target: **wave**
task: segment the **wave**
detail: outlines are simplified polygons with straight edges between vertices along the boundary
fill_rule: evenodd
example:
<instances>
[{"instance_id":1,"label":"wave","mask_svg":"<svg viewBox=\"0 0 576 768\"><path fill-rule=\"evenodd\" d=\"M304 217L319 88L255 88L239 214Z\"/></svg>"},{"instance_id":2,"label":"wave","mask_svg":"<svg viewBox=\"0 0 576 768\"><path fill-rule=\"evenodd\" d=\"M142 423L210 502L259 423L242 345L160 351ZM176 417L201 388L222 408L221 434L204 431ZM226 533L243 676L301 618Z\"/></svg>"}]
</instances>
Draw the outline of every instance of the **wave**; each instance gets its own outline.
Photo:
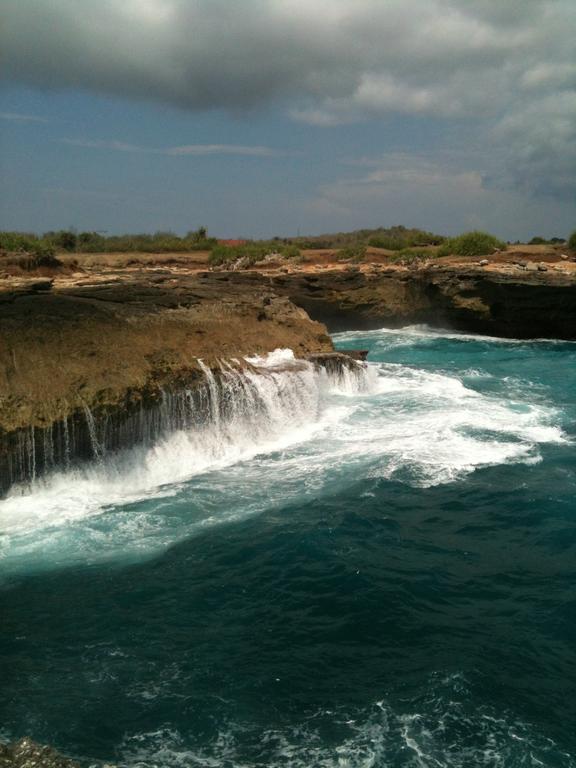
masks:
<instances>
[{"instance_id":1,"label":"wave","mask_svg":"<svg viewBox=\"0 0 576 768\"><path fill-rule=\"evenodd\" d=\"M174 430L151 446L124 451L94 463L35 481L31 489L17 489L0 504L1 526L0 553L6 571L115 558L146 557L210 526L241 520L270 508L344 490L352 480L392 480L421 488L458 481L477 469L508 463L539 463L541 444L566 442L557 410L547 405L484 395L470 388L457 376L411 368L400 364L380 363L333 375L296 359L290 350L279 350L266 357L249 358L249 368L240 371L234 363L223 363L219 382L206 368L213 412L204 425Z\"/></svg>"},{"instance_id":2,"label":"wave","mask_svg":"<svg viewBox=\"0 0 576 768\"><path fill-rule=\"evenodd\" d=\"M397 345L408 345L417 340L431 340L441 339L466 342L481 342L489 344L515 345L567 345L572 346L576 345L576 341L546 338L537 338L523 339L493 336L459 331L451 329L437 328L424 324L416 324L397 328L383 328L365 331L348 331L331 334L336 344L353 340L357 343L359 339L377 339L381 336L385 337L381 343L390 343L395 341Z\"/></svg>"},{"instance_id":3,"label":"wave","mask_svg":"<svg viewBox=\"0 0 576 768\"><path fill-rule=\"evenodd\" d=\"M112 526L119 542L135 533L144 548L148 550L152 542L142 541L148 531L157 546L164 546L173 534L169 525L156 532L156 511L166 497L175 497L191 479L211 474L215 484L226 485L212 475L233 465L253 459L259 455L276 454L310 439L332 421L345 415L341 409L322 409L322 401L331 393L348 397L371 389L374 373L359 365L330 372L295 358L292 350L277 350L266 357L247 358L248 366L238 361L222 362L219 377L201 363L206 379L208 410L207 418L200 424L186 413L196 402L185 393L165 396L180 399L165 410L170 416L178 412L183 428L174 428L151 445L124 450L72 469L54 472L26 486L16 486L0 505L0 558L19 551L22 556L38 548L38 537L42 536L42 549L47 553L53 548L61 550L63 530L69 549L67 560L75 557L96 559L111 546L106 528ZM205 526L212 517L208 514L198 514L193 521L194 525ZM86 541L86 528L78 530L77 525L91 527ZM81 535L81 545L74 540L74 533ZM128 509L133 514L124 520L124 512ZM222 514L220 520L235 518ZM94 518L106 517L103 523Z\"/></svg>"}]
</instances>

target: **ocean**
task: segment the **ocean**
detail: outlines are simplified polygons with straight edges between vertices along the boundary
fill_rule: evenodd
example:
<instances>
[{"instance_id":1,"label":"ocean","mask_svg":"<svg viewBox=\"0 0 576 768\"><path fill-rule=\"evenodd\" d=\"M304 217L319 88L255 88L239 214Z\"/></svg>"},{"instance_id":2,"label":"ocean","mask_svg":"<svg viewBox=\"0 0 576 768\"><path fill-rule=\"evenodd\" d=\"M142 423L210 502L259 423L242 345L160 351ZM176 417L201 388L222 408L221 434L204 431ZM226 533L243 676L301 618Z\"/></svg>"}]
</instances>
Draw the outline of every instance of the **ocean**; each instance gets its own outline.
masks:
<instances>
[{"instance_id":1,"label":"ocean","mask_svg":"<svg viewBox=\"0 0 576 768\"><path fill-rule=\"evenodd\" d=\"M91 766L109 762L124 768L472 768L576 767L576 343L549 340L515 341L411 327L336 334L339 349L369 349L367 370L333 377L297 363L287 349L251 362L262 371L243 381L230 369L225 391L212 379L213 401L226 401L203 428L177 429L150 445L40 480L0 501L0 739L29 735Z\"/></svg>"}]
</instances>

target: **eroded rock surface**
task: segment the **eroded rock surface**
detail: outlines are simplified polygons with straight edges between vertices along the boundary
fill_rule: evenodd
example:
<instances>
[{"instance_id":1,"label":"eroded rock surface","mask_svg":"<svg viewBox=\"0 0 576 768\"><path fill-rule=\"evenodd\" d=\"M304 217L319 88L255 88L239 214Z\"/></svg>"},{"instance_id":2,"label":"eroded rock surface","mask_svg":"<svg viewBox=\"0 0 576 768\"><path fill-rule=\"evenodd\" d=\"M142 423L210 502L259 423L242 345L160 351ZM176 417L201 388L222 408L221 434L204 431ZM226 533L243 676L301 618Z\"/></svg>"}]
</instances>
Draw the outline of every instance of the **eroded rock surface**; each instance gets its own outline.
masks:
<instances>
[{"instance_id":1,"label":"eroded rock surface","mask_svg":"<svg viewBox=\"0 0 576 768\"><path fill-rule=\"evenodd\" d=\"M166 269L104 273L47 283L39 280L2 281L0 294L0 489L36 473L37 469L56 458L48 453L69 451L71 444L80 457L89 457L89 418L135 418L141 409L155 406L164 390L192 385L201 375L198 358L209 364L219 358L232 358L250 354L265 353L279 347L289 347L299 356L333 349L324 326L311 320L305 311L273 291L269 282L248 274L178 273Z\"/></svg>"},{"instance_id":2,"label":"eroded rock surface","mask_svg":"<svg viewBox=\"0 0 576 768\"><path fill-rule=\"evenodd\" d=\"M457 266L431 265L416 269L385 269L365 267L361 269L331 270L276 275L271 278L274 289L287 295L293 302L306 309L310 316L326 324L331 331L359 328L398 327L413 323L428 323L435 326L515 338L549 338L576 339L576 274L539 270L527 272L512 266L506 269L491 270L479 265Z\"/></svg>"}]
</instances>

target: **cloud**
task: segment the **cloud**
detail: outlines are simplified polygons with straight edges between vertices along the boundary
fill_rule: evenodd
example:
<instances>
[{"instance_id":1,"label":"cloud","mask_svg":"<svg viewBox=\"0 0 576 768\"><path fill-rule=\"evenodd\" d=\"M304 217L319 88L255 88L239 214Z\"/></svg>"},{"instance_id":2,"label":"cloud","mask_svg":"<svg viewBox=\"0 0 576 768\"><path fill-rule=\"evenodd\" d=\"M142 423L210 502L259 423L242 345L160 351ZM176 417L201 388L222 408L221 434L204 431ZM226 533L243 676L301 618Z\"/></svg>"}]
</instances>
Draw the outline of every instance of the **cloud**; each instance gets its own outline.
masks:
<instances>
[{"instance_id":1,"label":"cloud","mask_svg":"<svg viewBox=\"0 0 576 768\"><path fill-rule=\"evenodd\" d=\"M350 174L320 186L314 197L301 201L302 217L311 214L326 230L381 226L400 224L414 225L443 234L456 234L467 229L484 229L494 232L505 239L528 238L543 232L549 236L555 231L564 233L572 206L570 202L559 203L552 199L534 200L521 194L516 189L488 188L484 174L465 164L466 158L461 152L440 152L431 157L423 154L395 153L378 157L363 157L348 160L342 164L342 172L347 167Z\"/></svg>"},{"instance_id":2,"label":"cloud","mask_svg":"<svg viewBox=\"0 0 576 768\"><path fill-rule=\"evenodd\" d=\"M432 160L423 156L404 153L393 153L376 159L362 158L355 164L371 169L363 175L342 179L330 185L325 185L321 191L321 196L333 203L341 203L348 198L358 201L392 195L412 195L417 189L420 193L436 195L440 188L444 195L463 194L467 199L483 191L483 177L478 171L459 167L446 158Z\"/></svg>"},{"instance_id":3,"label":"cloud","mask_svg":"<svg viewBox=\"0 0 576 768\"><path fill-rule=\"evenodd\" d=\"M3 36L4 76L10 80L41 88L82 89L117 97L149 101L189 110L223 109L238 112L265 105L279 105L296 120L321 128L392 115L405 115L422 120L458 121L482 127L486 152L493 146L510 150L508 176L513 184L523 184L535 170L547 177L532 191L576 192L576 167L567 164L561 185L552 180L568 147L571 159L574 136L562 126L572 113L566 102L576 91L573 36L576 25L575 0L362 0L225 0L102 0L82 3L72 0L6 0ZM550 130L534 130L527 118Z\"/></svg>"},{"instance_id":4,"label":"cloud","mask_svg":"<svg viewBox=\"0 0 576 768\"><path fill-rule=\"evenodd\" d=\"M62 143L79 148L98 149L134 153L153 154L171 156L195 156L232 155L254 157L279 157L288 154L283 151L264 146L255 146L220 144L199 144L175 146L160 148L146 147L118 141L109 141L82 139L63 139Z\"/></svg>"},{"instance_id":5,"label":"cloud","mask_svg":"<svg viewBox=\"0 0 576 768\"><path fill-rule=\"evenodd\" d=\"M504 142L510 149L504 165L490 180L493 184L504 187L511 185L532 194L541 194L573 199L576 192L576 92L566 92L544 97L536 103L528 103L513 113L508 114L495 128L496 141Z\"/></svg>"},{"instance_id":6,"label":"cloud","mask_svg":"<svg viewBox=\"0 0 576 768\"><path fill-rule=\"evenodd\" d=\"M42 123L47 123L50 121L48 119L38 116L18 113L8 112L0 112L0 119L2 120L19 122Z\"/></svg>"}]
</instances>

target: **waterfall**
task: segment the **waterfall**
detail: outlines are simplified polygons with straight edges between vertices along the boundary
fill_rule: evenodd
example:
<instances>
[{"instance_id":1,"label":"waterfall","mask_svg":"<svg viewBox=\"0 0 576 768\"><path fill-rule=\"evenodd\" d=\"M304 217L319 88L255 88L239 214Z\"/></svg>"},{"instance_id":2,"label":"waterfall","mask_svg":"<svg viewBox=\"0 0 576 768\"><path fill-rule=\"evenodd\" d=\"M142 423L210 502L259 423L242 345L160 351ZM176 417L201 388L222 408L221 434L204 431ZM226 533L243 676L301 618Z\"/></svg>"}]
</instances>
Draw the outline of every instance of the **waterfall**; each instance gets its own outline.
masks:
<instances>
[{"instance_id":1,"label":"waterfall","mask_svg":"<svg viewBox=\"0 0 576 768\"><path fill-rule=\"evenodd\" d=\"M335 391L344 395L365 391L371 385L367 366L338 354L317 355L309 360L297 360L290 350L277 350L268 356L218 361L210 366L198 359L200 377L177 389L161 389L153 403L139 403L112 413L94 411L86 403L81 411L45 429L32 428L18 433L16 440L0 456L1 489L16 486L12 492L23 493L40 477L94 463L120 465L122 451L135 446L152 449L171 435L181 433L189 440L201 441L207 460L216 461L236 446L257 445L280 435L288 430L298 430L318 420L323 392Z\"/></svg>"}]
</instances>

